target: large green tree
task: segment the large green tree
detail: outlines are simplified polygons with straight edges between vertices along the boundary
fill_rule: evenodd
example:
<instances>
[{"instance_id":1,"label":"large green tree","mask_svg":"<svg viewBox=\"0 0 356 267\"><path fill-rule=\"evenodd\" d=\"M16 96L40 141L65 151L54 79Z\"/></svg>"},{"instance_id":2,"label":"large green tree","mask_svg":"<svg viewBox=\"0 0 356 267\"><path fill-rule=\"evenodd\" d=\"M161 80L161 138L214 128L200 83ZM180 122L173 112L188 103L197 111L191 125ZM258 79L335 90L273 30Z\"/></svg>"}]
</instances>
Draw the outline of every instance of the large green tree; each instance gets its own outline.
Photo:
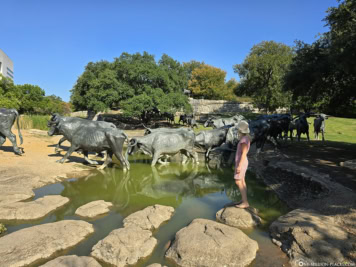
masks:
<instances>
[{"instance_id":1,"label":"large green tree","mask_svg":"<svg viewBox=\"0 0 356 267\"><path fill-rule=\"evenodd\" d=\"M235 92L238 95L244 95L251 96L255 105L259 108L263 109L267 112L273 111L280 107L284 107L289 106L290 99L290 95L282 90L283 86L283 78L288 69L293 57L293 52L292 48L284 44L271 41L264 41L252 47L251 51L242 64L237 64L233 66L234 70L240 77L240 83Z\"/></svg>"},{"instance_id":2,"label":"large green tree","mask_svg":"<svg viewBox=\"0 0 356 267\"><path fill-rule=\"evenodd\" d=\"M154 56L146 52L133 54L123 53L112 62L102 61L88 64L83 73L78 79L72 90L71 101L75 108L78 110L102 111L110 108L122 108L124 115L140 117L146 122L149 118L150 113L157 109L162 112L174 112L183 109L189 109L188 99L183 94L183 89L187 87L188 76L182 64L165 54L163 54L160 60L156 62Z\"/></svg>"},{"instance_id":3,"label":"large green tree","mask_svg":"<svg viewBox=\"0 0 356 267\"><path fill-rule=\"evenodd\" d=\"M324 80L323 77L329 76L329 72L333 70L330 67L331 62L329 62L330 59L325 51L325 40L319 40L311 45L298 41L296 42L295 51L296 55L293 60L289 71L285 76L284 89L292 94L292 109L299 110L309 111L318 109L325 104L325 102L329 101L329 94L328 90L329 86L329 81Z\"/></svg>"},{"instance_id":4,"label":"large green tree","mask_svg":"<svg viewBox=\"0 0 356 267\"><path fill-rule=\"evenodd\" d=\"M226 72L224 70L205 64L203 64L192 71L191 77L188 83L188 89L192 91L193 96L198 97L203 97L207 99L221 99L224 92L226 88L225 83Z\"/></svg>"},{"instance_id":5,"label":"large green tree","mask_svg":"<svg viewBox=\"0 0 356 267\"><path fill-rule=\"evenodd\" d=\"M293 101L297 107L307 109L313 109L337 115L356 115L356 69L355 65L356 57L356 1L352 0L348 0L341 2L338 7L329 8L327 12L328 14L324 20L331 29L322 35L313 44L308 44L298 41L295 48L296 52L296 56L291 65L290 71L286 77L285 89L293 93Z\"/></svg>"},{"instance_id":6,"label":"large green tree","mask_svg":"<svg viewBox=\"0 0 356 267\"><path fill-rule=\"evenodd\" d=\"M11 78L5 77L0 74L0 107L3 108L12 108L19 109L21 104L20 97L21 99L21 92L13 82Z\"/></svg>"},{"instance_id":7,"label":"large green tree","mask_svg":"<svg viewBox=\"0 0 356 267\"><path fill-rule=\"evenodd\" d=\"M192 60L188 62L183 62L183 66L186 72L187 72L188 78L190 80L192 76L192 72L197 68L201 67L201 66L206 64L204 62L200 62L195 60Z\"/></svg>"},{"instance_id":8,"label":"large green tree","mask_svg":"<svg viewBox=\"0 0 356 267\"><path fill-rule=\"evenodd\" d=\"M89 62L85 68L85 70L79 78L71 91L71 102L77 110L88 110L97 112L110 108L117 107L120 100L124 99L125 94L122 94L121 83L117 80L117 76L112 64L107 61L100 61L98 62Z\"/></svg>"},{"instance_id":9,"label":"large green tree","mask_svg":"<svg viewBox=\"0 0 356 267\"><path fill-rule=\"evenodd\" d=\"M62 101L62 99L54 95L50 96L45 96L45 91L37 85L26 84L22 85L15 85L11 79L0 76L0 108L13 108L17 109L20 113L25 114L50 114L55 112L65 114L70 112L70 108L68 104Z\"/></svg>"},{"instance_id":10,"label":"large green tree","mask_svg":"<svg viewBox=\"0 0 356 267\"><path fill-rule=\"evenodd\" d=\"M22 113L28 113L33 114L38 113L36 114L42 113L43 107L44 107L43 103L45 95L45 91L41 88L38 86L29 84L25 84L23 85L17 85L17 86L20 91L21 96L20 97L21 107L20 105L19 112Z\"/></svg>"},{"instance_id":11,"label":"large green tree","mask_svg":"<svg viewBox=\"0 0 356 267\"><path fill-rule=\"evenodd\" d=\"M239 84L236 80L235 78L231 78L230 80L225 83L225 88L220 94L222 99L225 100L235 101L237 99L235 93Z\"/></svg>"}]
</instances>

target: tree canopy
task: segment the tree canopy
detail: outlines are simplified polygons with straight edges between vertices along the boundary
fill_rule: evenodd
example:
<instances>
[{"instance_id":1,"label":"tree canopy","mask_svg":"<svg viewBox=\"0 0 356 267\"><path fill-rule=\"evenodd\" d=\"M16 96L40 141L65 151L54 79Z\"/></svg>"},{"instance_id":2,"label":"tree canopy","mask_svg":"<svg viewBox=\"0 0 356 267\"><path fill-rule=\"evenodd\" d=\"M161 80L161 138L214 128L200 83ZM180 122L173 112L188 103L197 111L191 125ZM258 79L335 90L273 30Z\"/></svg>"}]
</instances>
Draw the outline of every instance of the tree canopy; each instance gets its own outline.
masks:
<instances>
[{"instance_id":1,"label":"tree canopy","mask_svg":"<svg viewBox=\"0 0 356 267\"><path fill-rule=\"evenodd\" d=\"M183 62L183 66L185 70L186 71L188 76L188 80L190 80L192 76L192 72L197 68L198 68L203 65L205 65L205 63L204 62L200 62L195 60L192 60L188 62Z\"/></svg>"},{"instance_id":2,"label":"tree canopy","mask_svg":"<svg viewBox=\"0 0 356 267\"><path fill-rule=\"evenodd\" d=\"M111 108L122 108L124 115L140 117L144 120L149 119L146 115L156 109L162 112L175 112L182 109L187 110L192 109L189 105L187 97L183 95L183 91L187 86L188 79L186 71L182 64L165 54L164 53L157 63L153 55L144 52L143 54L137 53L133 54L123 53L112 62L105 61L93 62L88 63L83 73L78 79L72 90L71 101L74 106L77 110L89 110L98 112Z\"/></svg>"},{"instance_id":3,"label":"tree canopy","mask_svg":"<svg viewBox=\"0 0 356 267\"><path fill-rule=\"evenodd\" d=\"M329 8L327 12L328 14L324 20L331 29L322 35L313 44L307 44L297 40L295 49L296 55L290 67L290 72L286 75L285 84L285 90L291 92L293 96L293 101L297 108L302 108L306 110L316 109L330 114L339 115L356 115L356 69L355 65L356 55L356 1L348 0L341 2L338 7Z\"/></svg>"},{"instance_id":4,"label":"tree canopy","mask_svg":"<svg viewBox=\"0 0 356 267\"><path fill-rule=\"evenodd\" d=\"M45 91L37 85L26 84L22 85L15 85L11 79L1 76L0 79L0 107L9 108L13 108L17 109L20 113L33 114L50 114L55 112L65 114L70 112L70 107L68 103L63 102L61 98L55 95L49 96L45 96Z\"/></svg>"},{"instance_id":5,"label":"tree canopy","mask_svg":"<svg viewBox=\"0 0 356 267\"><path fill-rule=\"evenodd\" d=\"M188 88L191 90L194 97L203 97L207 99L221 99L222 94L223 95L226 88L225 83L226 72L224 70L205 64L203 64L198 67L194 68L191 74L191 78L188 83Z\"/></svg>"},{"instance_id":6,"label":"tree canopy","mask_svg":"<svg viewBox=\"0 0 356 267\"><path fill-rule=\"evenodd\" d=\"M254 103L258 108L266 110L268 112L276 110L279 107L284 107L289 106L290 97L289 94L283 91L283 77L287 72L292 61L293 55L292 48L284 44L271 41L264 41L252 47L251 51L242 64L237 64L233 66L235 73L238 73L241 79L234 93L250 96L252 96Z\"/></svg>"},{"instance_id":7,"label":"tree canopy","mask_svg":"<svg viewBox=\"0 0 356 267\"><path fill-rule=\"evenodd\" d=\"M235 78L232 78L226 82L224 90L220 93L222 99L227 100L236 100L236 98L235 91L236 91L239 84L236 80Z\"/></svg>"}]
</instances>

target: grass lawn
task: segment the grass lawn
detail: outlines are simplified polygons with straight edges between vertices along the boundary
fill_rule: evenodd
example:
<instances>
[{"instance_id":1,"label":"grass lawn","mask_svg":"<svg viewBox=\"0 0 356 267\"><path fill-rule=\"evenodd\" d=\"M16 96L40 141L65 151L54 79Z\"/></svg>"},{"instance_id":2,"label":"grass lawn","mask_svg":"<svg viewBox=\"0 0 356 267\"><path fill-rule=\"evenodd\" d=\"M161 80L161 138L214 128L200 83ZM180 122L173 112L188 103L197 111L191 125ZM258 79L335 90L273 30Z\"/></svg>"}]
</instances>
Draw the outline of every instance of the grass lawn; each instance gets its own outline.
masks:
<instances>
[{"instance_id":1,"label":"grass lawn","mask_svg":"<svg viewBox=\"0 0 356 267\"><path fill-rule=\"evenodd\" d=\"M325 121L326 125L325 134L325 138L327 141L342 142L356 144L356 119L344 118L334 117L330 117ZM314 139L314 135L313 130L314 130L313 123L314 118L310 118L307 120L311 123L309 131L311 139ZM355 153L356 155L356 150Z\"/></svg>"},{"instance_id":2,"label":"grass lawn","mask_svg":"<svg viewBox=\"0 0 356 267\"><path fill-rule=\"evenodd\" d=\"M47 123L50 118L50 115L21 115L19 119L20 130L21 129L31 129L48 130L48 128ZM17 127L16 122L14 125L15 129Z\"/></svg>"},{"instance_id":3,"label":"grass lawn","mask_svg":"<svg viewBox=\"0 0 356 267\"><path fill-rule=\"evenodd\" d=\"M324 143L331 142L339 142L352 144L356 144L356 119L345 118L335 117L330 117L325 121L326 125L325 138L326 142ZM313 124L314 118L308 118L309 126L309 133L310 139L312 143L316 142L320 142L321 136L319 133L319 141L314 139L314 129ZM199 124L198 127L194 129L195 132L199 132L202 130L212 129L211 127L205 128L203 125ZM253 114L247 113L249 114L242 114L248 119L252 119L256 118L259 114ZM306 141L306 135L302 135L302 139ZM178 123L179 117L176 117L175 123ZM296 135L296 131L294 131L294 136ZM356 157L356 149L355 151L355 159ZM293 139L296 140L296 138Z\"/></svg>"}]
</instances>

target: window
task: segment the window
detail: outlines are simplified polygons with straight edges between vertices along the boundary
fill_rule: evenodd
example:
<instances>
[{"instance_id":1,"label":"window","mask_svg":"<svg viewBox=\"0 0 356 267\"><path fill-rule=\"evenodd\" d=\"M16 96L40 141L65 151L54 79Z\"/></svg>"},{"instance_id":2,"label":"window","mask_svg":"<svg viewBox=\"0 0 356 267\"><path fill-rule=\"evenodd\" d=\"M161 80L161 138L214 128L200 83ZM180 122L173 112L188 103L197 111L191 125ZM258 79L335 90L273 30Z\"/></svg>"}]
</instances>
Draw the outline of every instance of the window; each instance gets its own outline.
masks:
<instances>
[{"instance_id":1,"label":"window","mask_svg":"<svg viewBox=\"0 0 356 267\"><path fill-rule=\"evenodd\" d=\"M13 75L8 72L7 71L7 75L13 79Z\"/></svg>"},{"instance_id":2,"label":"window","mask_svg":"<svg viewBox=\"0 0 356 267\"><path fill-rule=\"evenodd\" d=\"M7 67L7 72L9 73L10 72L13 76L13 71Z\"/></svg>"}]
</instances>

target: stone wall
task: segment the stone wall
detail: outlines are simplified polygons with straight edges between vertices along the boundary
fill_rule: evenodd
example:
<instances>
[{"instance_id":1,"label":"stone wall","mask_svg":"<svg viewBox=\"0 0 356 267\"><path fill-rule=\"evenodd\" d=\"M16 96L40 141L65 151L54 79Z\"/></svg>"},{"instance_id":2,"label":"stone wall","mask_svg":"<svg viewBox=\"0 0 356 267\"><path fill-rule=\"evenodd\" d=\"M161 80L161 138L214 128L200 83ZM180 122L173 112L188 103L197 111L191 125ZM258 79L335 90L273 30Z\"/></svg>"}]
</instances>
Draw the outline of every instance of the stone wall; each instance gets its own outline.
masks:
<instances>
[{"instance_id":1,"label":"stone wall","mask_svg":"<svg viewBox=\"0 0 356 267\"><path fill-rule=\"evenodd\" d=\"M189 98L189 101L193 109L193 114L199 117L203 117L209 114L213 114L236 113L247 112L258 113L262 112L258 108L254 108L252 104L248 102L241 103L228 101L224 100L213 100L197 99ZM88 117L87 111L80 111L71 113L71 116L80 117ZM288 112L287 109L279 109L275 112L280 113L284 113ZM121 111L110 111L105 112L105 114L117 114ZM92 114L93 117L96 114ZM181 113L175 114L177 115Z\"/></svg>"},{"instance_id":2,"label":"stone wall","mask_svg":"<svg viewBox=\"0 0 356 267\"><path fill-rule=\"evenodd\" d=\"M193 108L193 113L196 115L214 114L229 113L251 112L256 113L259 111L256 107L255 109L252 104L247 102L243 103L232 102L223 100L212 100L196 99L190 98L189 100L191 105Z\"/></svg>"}]
</instances>

